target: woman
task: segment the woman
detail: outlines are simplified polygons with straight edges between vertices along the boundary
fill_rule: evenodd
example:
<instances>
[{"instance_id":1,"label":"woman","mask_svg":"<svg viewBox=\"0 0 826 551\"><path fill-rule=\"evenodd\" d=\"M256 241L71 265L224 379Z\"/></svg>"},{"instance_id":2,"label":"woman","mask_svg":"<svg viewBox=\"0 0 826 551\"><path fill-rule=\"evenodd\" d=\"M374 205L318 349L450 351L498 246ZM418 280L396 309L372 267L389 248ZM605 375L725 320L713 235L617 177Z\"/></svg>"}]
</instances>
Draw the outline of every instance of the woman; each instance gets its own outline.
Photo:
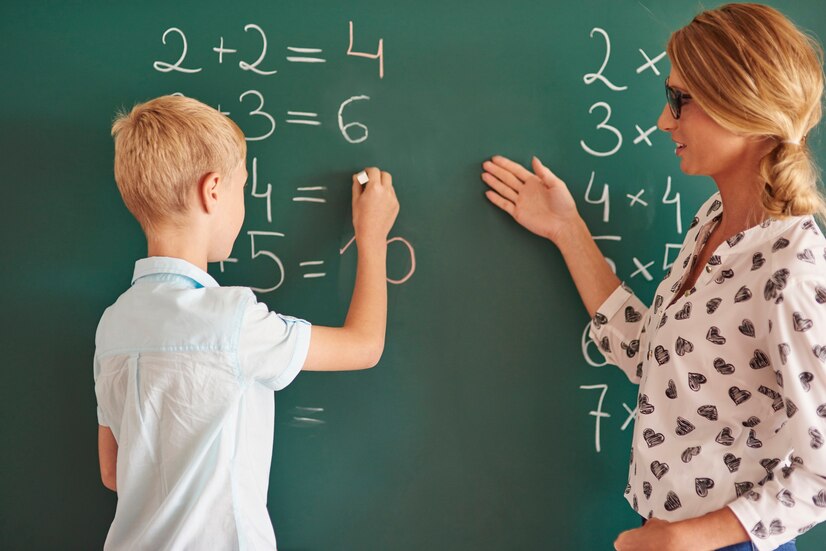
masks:
<instances>
[{"instance_id":1,"label":"woman","mask_svg":"<svg viewBox=\"0 0 826 551\"><path fill-rule=\"evenodd\" d=\"M617 550L794 549L794 537L826 518L826 241L811 216L826 212L805 138L820 119L823 76L819 47L776 10L755 4L732 4L702 13L670 38L667 51L673 67L666 83L667 102L658 121L659 128L671 134L684 173L712 176L719 190L697 213L677 260L659 287L649 310L614 275L582 221L566 185L534 157L532 172L501 156L483 164L488 199L529 230L552 241L560 249L592 320L591 335L611 362L617 364L639 386L638 409L626 497L643 518L643 527L622 533L614 543Z\"/></svg>"}]
</instances>

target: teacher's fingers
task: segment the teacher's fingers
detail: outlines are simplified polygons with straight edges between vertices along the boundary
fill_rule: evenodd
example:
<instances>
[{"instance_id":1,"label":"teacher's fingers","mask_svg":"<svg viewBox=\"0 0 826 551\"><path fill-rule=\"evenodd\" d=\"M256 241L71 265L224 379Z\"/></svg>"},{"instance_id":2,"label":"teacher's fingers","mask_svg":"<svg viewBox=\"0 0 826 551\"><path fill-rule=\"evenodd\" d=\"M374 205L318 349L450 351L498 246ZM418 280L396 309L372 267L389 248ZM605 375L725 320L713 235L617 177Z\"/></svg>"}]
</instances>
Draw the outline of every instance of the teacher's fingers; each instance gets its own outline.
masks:
<instances>
[{"instance_id":1,"label":"teacher's fingers","mask_svg":"<svg viewBox=\"0 0 826 551\"><path fill-rule=\"evenodd\" d=\"M524 182L533 175L530 171L521 165L505 157L498 155L496 155L491 158L491 162L513 174L520 180Z\"/></svg>"},{"instance_id":2,"label":"teacher's fingers","mask_svg":"<svg viewBox=\"0 0 826 551\"><path fill-rule=\"evenodd\" d=\"M485 194L488 199L495 205L512 216L513 218L514 214L515 208L514 204L495 192L488 190Z\"/></svg>"},{"instance_id":3,"label":"teacher's fingers","mask_svg":"<svg viewBox=\"0 0 826 551\"><path fill-rule=\"evenodd\" d=\"M492 175L507 186L518 193L524 185L524 180L520 179L511 171L491 161L485 161L482 165L483 169L488 173ZM532 176L529 172L528 176Z\"/></svg>"},{"instance_id":4,"label":"teacher's fingers","mask_svg":"<svg viewBox=\"0 0 826 551\"><path fill-rule=\"evenodd\" d=\"M514 204L518 196L518 192L504 183L498 178L491 173L485 171L481 176L482 180L498 194Z\"/></svg>"},{"instance_id":5,"label":"teacher's fingers","mask_svg":"<svg viewBox=\"0 0 826 551\"><path fill-rule=\"evenodd\" d=\"M548 184L560 179L548 168L544 165L538 157L534 156L532 160L532 167L535 173L542 178L545 183Z\"/></svg>"}]
</instances>

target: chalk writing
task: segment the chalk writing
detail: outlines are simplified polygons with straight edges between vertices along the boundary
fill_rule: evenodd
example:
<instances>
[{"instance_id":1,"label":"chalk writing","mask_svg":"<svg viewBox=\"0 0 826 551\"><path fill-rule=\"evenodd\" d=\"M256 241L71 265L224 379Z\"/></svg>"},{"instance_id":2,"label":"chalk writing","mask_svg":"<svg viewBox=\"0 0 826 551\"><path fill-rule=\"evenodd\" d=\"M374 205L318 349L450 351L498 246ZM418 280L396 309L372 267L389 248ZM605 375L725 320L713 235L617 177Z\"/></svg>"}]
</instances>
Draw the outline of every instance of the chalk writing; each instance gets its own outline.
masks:
<instances>
[{"instance_id":1,"label":"chalk writing","mask_svg":"<svg viewBox=\"0 0 826 551\"><path fill-rule=\"evenodd\" d=\"M625 431L630 422L635 420L637 416L638 410L638 406L633 408L633 409L628 406L624 401L622 405L628 414L627 418L621 426L621 430Z\"/></svg>"},{"instance_id":2,"label":"chalk writing","mask_svg":"<svg viewBox=\"0 0 826 551\"><path fill-rule=\"evenodd\" d=\"M594 360L589 353L589 346L598 349L597 344L590 338L589 334L591 326L590 320L586 325L582 334L581 343L583 356L585 360L590 366L599 367L606 365L608 363L603 356L602 360Z\"/></svg>"},{"instance_id":3,"label":"chalk writing","mask_svg":"<svg viewBox=\"0 0 826 551\"><path fill-rule=\"evenodd\" d=\"M379 71L380 79L383 79L384 73L384 42L383 37L379 39L377 52L375 54L353 51L353 22L349 21L349 44L347 52L347 55L379 60Z\"/></svg>"},{"instance_id":4,"label":"chalk writing","mask_svg":"<svg viewBox=\"0 0 826 551\"><path fill-rule=\"evenodd\" d=\"M306 261L298 263L300 267L309 267L322 266L324 265L324 261ZM316 278L325 277L327 273L321 272L311 272L303 274L303 278Z\"/></svg>"},{"instance_id":5,"label":"chalk writing","mask_svg":"<svg viewBox=\"0 0 826 551\"><path fill-rule=\"evenodd\" d=\"M682 244L674 243L666 243L664 247L665 252L664 257L662 269L665 270L672 266L673 263L676 259L676 254L673 260L671 257L671 252L675 251L679 252L682 248Z\"/></svg>"},{"instance_id":6,"label":"chalk writing","mask_svg":"<svg viewBox=\"0 0 826 551\"><path fill-rule=\"evenodd\" d=\"M593 184L595 175L595 171L592 171L591 174L584 198L587 203L596 205L603 204L603 222L608 222L610 215L610 200L608 183L604 184L602 194L599 199L595 200L589 197Z\"/></svg>"},{"instance_id":7,"label":"chalk writing","mask_svg":"<svg viewBox=\"0 0 826 551\"><path fill-rule=\"evenodd\" d=\"M398 242L403 244L406 248L408 252L410 260L410 267L405 275L398 279L394 279L388 276L387 281L392 284L399 285L404 283L410 279L415 272L416 266L416 262L415 251L412 245L405 239L401 237L395 237L388 240L387 242L388 248L391 243ZM350 239L344 247L340 249L340 255L343 255L350 247L355 240L355 236Z\"/></svg>"},{"instance_id":8,"label":"chalk writing","mask_svg":"<svg viewBox=\"0 0 826 551\"><path fill-rule=\"evenodd\" d=\"M632 261L638 269L630 275L632 278L638 275L638 274L642 274L645 279L649 281L653 281L653 277L647 269L654 264L654 261L648 262L647 264L643 264L635 257L633 257Z\"/></svg>"},{"instance_id":9,"label":"chalk writing","mask_svg":"<svg viewBox=\"0 0 826 551\"><path fill-rule=\"evenodd\" d=\"M629 206L633 206L634 204L639 203L647 208L648 203L641 198L645 191L646 190L642 189L635 195L627 194L626 195L631 201Z\"/></svg>"},{"instance_id":10,"label":"chalk writing","mask_svg":"<svg viewBox=\"0 0 826 551\"><path fill-rule=\"evenodd\" d=\"M326 63L326 59L321 57L299 56L287 56L287 61L294 63ZM290 47L286 47L291 53L312 54L318 54L323 53L323 50L318 48Z\"/></svg>"},{"instance_id":11,"label":"chalk writing","mask_svg":"<svg viewBox=\"0 0 826 551\"><path fill-rule=\"evenodd\" d=\"M608 389L608 384L597 384L595 385L582 385L578 388L585 390L601 390L597 408L597 409L589 412L589 415L595 416L595 446L597 454L601 451L600 428L600 422L602 418L608 417L612 416L610 414L602 411L603 402Z\"/></svg>"},{"instance_id":12,"label":"chalk writing","mask_svg":"<svg viewBox=\"0 0 826 551\"><path fill-rule=\"evenodd\" d=\"M166 44L167 35L172 32L180 35L182 40L182 52L180 57L174 64L158 61L153 62L153 66L157 71L164 72L169 72L176 71L186 73L195 73L200 72L203 68L192 69L188 69L181 66L187 54L187 42L185 34L179 29L175 27L168 28L162 36L162 43Z\"/></svg>"},{"instance_id":13,"label":"chalk writing","mask_svg":"<svg viewBox=\"0 0 826 551\"><path fill-rule=\"evenodd\" d=\"M257 108L249 112L249 116L261 116L270 122L270 128L265 134L254 137L248 137L244 138L248 141L257 141L266 139L273 134L276 128L276 122L273 116L261 110L264 106L264 99L261 93L256 90L248 90L240 95L239 100L241 103L247 95L251 94L255 96L259 99L259 104Z\"/></svg>"},{"instance_id":14,"label":"chalk writing","mask_svg":"<svg viewBox=\"0 0 826 551\"><path fill-rule=\"evenodd\" d=\"M340 106L338 112L338 120L339 128L342 134L347 141L354 144L364 142L368 137L369 132L367 126L359 122L351 122L345 125L343 121L343 114L344 108L352 102L369 100L370 97L363 95L352 97L344 101ZM350 129L354 127L363 130L363 136L354 138L350 134Z\"/></svg>"},{"instance_id":15,"label":"chalk writing","mask_svg":"<svg viewBox=\"0 0 826 551\"><path fill-rule=\"evenodd\" d=\"M287 123L292 124L319 126L322 124L318 119L318 113L310 112L288 111L288 116L294 118L285 120Z\"/></svg>"},{"instance_id":16,"label":"chalk writing","mask_svg":"<svg viewBox=\"0 0 826 551\"><path fill-rule=\"evenodd\" d=\"M296 196L291 199L295 202L325 203L327 202L325 198L321 197L300 196ZM306 187L301 187L295 188L299 191L305 192L307 191L318 192L322 192L327 190L327 188L323 186L308 186Z\"/></svg>"},{"instance_id":17,"label":"chalk writing","mask_svg":"<svg viewBox=\"0 0 826 551\"><path fill-rule=\"evenodd\" d=\"M657 126L652 126L646 130L644 130L637 125L635 125L635 128L639 134L638 137L633 140L634 145L643 141L649 146L653 146L648 136L656 130L657 130Z\"/></svg>"},{"instance_id":18,"label":"chalk writing","mask_svg":"<svg viewBox=\"0 0 826 551\"><path fill-rule=\"evenodd\" d=\"M262 193L258 191L258 182L257 157L253 157L252 168L252 177L251 196L254 198L261 198L266 200L267 222L272 223L272 184L267 183L266 191Z\"/></svg>"},{"instance_id":19,"label":"chalk writing","mask_svg":"<svg viewBox=\"0 0 826 551\"><path fill-rule=\"evenodd\" d=\"M214 52L218 53L218 63L221 64L223 63L223 55L226 53L237 53L237 50L224 48L224 38L225 37L221 36L219 46L212 48Z\"/></svg>"},{"instance_id":20,"label":"chalk writing","mask_svg":"<svg viewBox=\"0 0 826 551\"><path fill-rule=\"evenodd\" d=\"M656 63L663 59L666 55L666 52L662 52L653 59L650 59L644 50L639 49L640 54L645 58L646 62L635 70L638 75L644 71L644 70L651 69L655 75L659 76L660 73L656 65Z\"/></svg>"},{"instance_id":21,"label":"chalk writing","mask_svg":"<svg viewBox=\"0 0 826 551\"><path fill-rule=\"evenodd\" d=\"M278 270L277 282L273 286L264 288L250 287L253 291L261 293L268 293L273 291L280 287L283 283L285 278L284 266L280 258L271 251L262 249L256 249L255 240L255 236L280 237L285 237L285 234L279 232L261 231L247 231L250 238L251 252L251 259L254 260L260 256L264 256L270 258L275 263Z\"/></svg>"},{"instance_id":22,"label":"chalk writing","mask_svg":"<svg viewBox=\"0 0 826 551\"><path fill-rule=\"evenodd\" d=\"M605 84L609 89L616 91L623 91L627 89L627 86L618 86L614 84L603 75L603 73L609 61L611 50L611 45L608 33L604 30L595 26L591 31L590 35L592 39L595 33L601 34L605 41L605 56L602 64L597 73L588 73L582 78L587 86L598 80Z\"/></svg>"},{"instance_id":23,"label":"chalk writing","mask_svg":"<svg viewBox=\"0 0 826 551\"><path fill-rule=\"evenodd\" d=\"M675 210L677 233L683 234L681 218L680 197L680 192L676 193L674 197L670 199L668 197L671 191L671 178L669 175L667 178L666 190L662 199L663 204L675 204L676 206Z\"/></svg>"},{"instance_id":24,"label":"chalk writing","mask_svg":"<svg viewBox=\"0 0 826 551\"><path fill-rule=\"evenodd\" d=\"M260 35L262 39L262 50L256 61L251 64L244 61L239 61L239 67L243 70L253 72L260 75L272 75L278 72L276 70L266 71L258 68L266 55L267 49L267 39L263 30L257 24L249 24L244 27L245 33L251 29L257 31Z\"/></svg>"},{"instance_id":25,"label":"chalk writing","mask_svg":"<svg viewBox=\"0 0 826 551\"><path fill-rule=\"evenodd\" d=\"M591 113L597 108L601 108L606 111L606 115L602 122L595 127L599 130L606 130L614 134L617 139L616 145L611 149L607 151L597 151L588 146L584 140L580 140L581 147L588 153L594 156L601 157L605 157L613 155L621 148L623 139L622 133L614 126L607 124L610 119L612 113L610 105L605 102L595 102L590 108L588 112Z\"/></svg>"}]
</instances>

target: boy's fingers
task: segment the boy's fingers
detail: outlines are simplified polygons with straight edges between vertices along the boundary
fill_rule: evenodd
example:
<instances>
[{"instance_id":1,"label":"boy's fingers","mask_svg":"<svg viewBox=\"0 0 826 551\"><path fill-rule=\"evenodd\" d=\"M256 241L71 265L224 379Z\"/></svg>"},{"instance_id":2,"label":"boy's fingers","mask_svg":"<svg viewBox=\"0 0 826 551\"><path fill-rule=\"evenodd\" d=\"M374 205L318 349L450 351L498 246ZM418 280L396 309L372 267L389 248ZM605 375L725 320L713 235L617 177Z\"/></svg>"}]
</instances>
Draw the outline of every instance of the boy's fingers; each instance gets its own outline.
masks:
<instances>
[{"instance_id":1,"label":"boy's fingers","mask_svg":"<svg viewBox=\"0 0 826 551\"><path fill-rule=\"evenodd\" d=\"M381 179L383 184L392 187L392 176L389 172L381 171Z\"/></svg>"},{"instance_id":2,"label":"boy's fingers","mask_svg":"<svg viewBox=\"0 0 826 551\"><path fill-rule=\"evenodd\" d=\"M352 193L352 204L354 208L363 191L361 183L357 179L355 175L353 176Z\"/></svg>"},{"instance_id":3,"label":"boy's fingers","mask_svg":"<svg viewBox=\"0 0 826 551\"><path fill-rule=\"evenodd\" d=\"M380 170L376 167L370 167L365 169L365 173L366 172L369 179L368 185L382 185L381 178L381 174Z\"/></svg>"}]
</instances>

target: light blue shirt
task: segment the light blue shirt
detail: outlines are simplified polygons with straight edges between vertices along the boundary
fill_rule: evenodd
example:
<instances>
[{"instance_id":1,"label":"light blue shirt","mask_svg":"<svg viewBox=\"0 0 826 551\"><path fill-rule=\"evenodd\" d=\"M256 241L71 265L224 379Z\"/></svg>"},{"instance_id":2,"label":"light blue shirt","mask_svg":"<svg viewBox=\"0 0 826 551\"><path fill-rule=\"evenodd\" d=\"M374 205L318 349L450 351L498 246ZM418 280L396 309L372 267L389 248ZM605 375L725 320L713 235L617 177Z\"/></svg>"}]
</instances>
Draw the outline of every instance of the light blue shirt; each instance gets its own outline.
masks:
<instances>
[{"instance_id":1,"label":"light blue shirt","mask_svg":"<svg viewBox=\"0 0 826 551\"><path fill-rule=\"evenodd\" d=\"M104 312L97 330L94 373L99 423L111 429L118 443L117 470L118 504L104 549L141 549L164 550L193 549L275 549L275 536L266 506L274 427L274 391L286 387L302 368L310 341L310 325L305 321L276 314L259 302L248 287L220 287L211 276L188 262L175 258L153 257L137 261L131 288Z\"/></svg>"}]
</instances>

